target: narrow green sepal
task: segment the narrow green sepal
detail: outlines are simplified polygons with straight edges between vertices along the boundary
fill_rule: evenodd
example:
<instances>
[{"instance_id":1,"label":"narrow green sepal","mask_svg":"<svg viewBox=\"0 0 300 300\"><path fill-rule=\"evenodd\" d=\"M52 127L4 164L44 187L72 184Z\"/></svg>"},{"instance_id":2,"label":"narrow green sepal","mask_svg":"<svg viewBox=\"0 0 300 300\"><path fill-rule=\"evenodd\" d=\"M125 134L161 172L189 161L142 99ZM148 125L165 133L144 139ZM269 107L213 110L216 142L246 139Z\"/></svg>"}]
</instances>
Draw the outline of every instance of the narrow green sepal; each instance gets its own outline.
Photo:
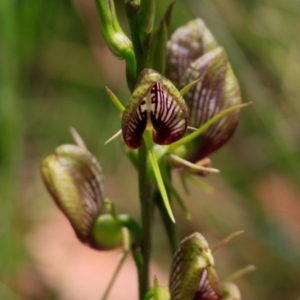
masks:
<instances>
[{"instance_id":1,"label":"narrow green sepal","mask_svg":"<svg viewBox=\"0 0 300 300\"><path fill-rule=\"evenodd\" d=\"M163 18L154 32L151 37L149 56L148 58L147 65L148 68L151 68L162 74L166 73L165 72L166 56L167 30L166 22Z\"/></svg>"},{"instance_id":2,"label":"narrow green sepal","mask_svg":"<svg viewBox=\"0 0 300 300\"><path fill-rule=\"evenodd\" d=\"M187 178L188 173L184 172L179 172L179 175L182 186L184 190L187 195L190 195L190 190L187 183Z\"/></svg>"},{"instance_id":3,"label":"narrow green sepal","mask_svg":"<svg viewBox=\"0 0 300 300\"><path fill-rule=\"evenodd\" d=\"M203 190L209 194L212 194L214 192L214 188L198 178L198 177L192 175L186 172L181 172L185 175L182 176L185 176L194 184L199 188L202 190Z\"/></svg>"},{"instance_id":4,"label":"narrow green sepal","mask_svg":"<svg viewBox=\"0 0 300 300\"><path fill-rule=\"evenodd\" d=\"M114 104L120 112L122 112L126 109L125 108L123 105L114 93L106 86L105 88L107 93Z\"/></svg>"},{"instance_id":5,"label":"narrow green sepal","mask_svg":"<svg viewBox=\"0 0 300 300\"><path fill-rule=\"evenodd\" d=\"M180 94L183 96L184 95L193 87L199 82L202 80L202 77L196 80L191 82L184 87L180 90Z\"/></svg>"},{"instance_id":6,"label":"narrow green sepal","mask_svg":"<svg viewBox=\"0 0 300 300\"><path fill-rule=\"evenodd\" d=\"M151 33L153 28L153 24L155 15L155 0L142 0L140 4L140 6L138 16L139 23L140 39L142 45L144 44L145 40Z\"/></svg>"},{"instance_id":7,"label":"narrow green sepal","mask_svg":"<svg viewBox=\"0 0 300 300\"><path fill-rule=\"evenodd\" d=\"M149 158L157 184L158 188L160 192L166 209L172 221L175 223L175 219L171 208L170 203L165 187L160 170L155 154L153 150L153 144L152 146L151 136L148 134L151 132L147 132L144 136L144 141L148 152Z\"/></svg>"},{"instance_id":8,"label":"narrow green sepal","mask_svg":"<svg viewBox=\"0 0 300 300\"><path fill-rule=\"evenodd\" d=\"M234 232L223 239L213 247L212 248L212 253L213 253L228 243L233 239L239 235L244 233L243 229L238 231Z\"/></svg>"},{"instance_id":9,"label":"narrow green sepal","mask_svg":"<svg viewBox=\"0 0 300 300\"><path fill-rule=\"evenodd\" d=\"M171 2L168 6L166 11L164 15L164 19L166 24L167 29L169 29L172 19L173 10L175 2L175 0Z\"/></svg>"},{"instance_id":10,"label":"narrow green sepal","mask_svg":"<svg viewBox=\"0 0 300 300\"><path fill-rule=\"evenodd\" d=\"M207 130L211 126L219 120L228 114L229 114L235 111L250 105L252 103L244 103L242 104L234 105L222 111L214 116L214 117L210 119L197 130L184 137L178 141L168 146L168 152L171 153L181 146L182 146L190 142L197 137Z\"/></svg>"},{"instance_id":11,"label":"narrow green sepal","mask_svg":"<svg viewBox=\"0 0 300 300\"><path fill-rule=\"evenodd\" d=\"M188 210L186 206L184 201L174 186L172 182L169 178L165 169L167 165L163 164L162 163L162 167L161 171L163 179L164 182L166 186L177 201L184 214L186 219L189 220L191 220L191 214Z\"/></svg>"},{"instance_id":12,"label":"narrow green sepal","mask_svg":"<svg viewBox=\"0 0 300 300\"><path fill-rule=\"evenodd\" d=\"M256 269L255 265L249 265L247 266L242 268L236 271L232 274L227 277L224 281L225 282L231 282L236 280L244 275L248 273L256 270Z\"/></svg>"}]
</instances>

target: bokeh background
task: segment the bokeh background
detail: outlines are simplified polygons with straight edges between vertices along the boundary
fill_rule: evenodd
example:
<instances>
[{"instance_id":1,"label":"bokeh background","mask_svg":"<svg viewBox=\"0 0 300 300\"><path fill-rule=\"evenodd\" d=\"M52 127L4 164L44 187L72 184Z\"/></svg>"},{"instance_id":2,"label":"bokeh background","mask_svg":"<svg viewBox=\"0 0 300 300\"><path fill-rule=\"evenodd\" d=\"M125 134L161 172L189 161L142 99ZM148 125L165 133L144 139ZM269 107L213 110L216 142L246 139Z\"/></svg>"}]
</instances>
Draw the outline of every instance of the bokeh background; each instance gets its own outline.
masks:
<instances>
[{"instance_id":1,"label":"bokeh background","mask_svg":"<svg viewBox=\"0 0 300 300\"><path fill-rule=\"evenodd\" d=\"M120 142L116 140L104 147L104 142L120 128L119 115L103 89L108 85L125 104L129 97L124 74L124 63L111 55L103 41L93 0L18 0L0 0L0 299L55 299L60 300L99 299L114 267L121 250L103 253L98 253L83 246L75 239L73 231L43 187L39 173L39 166L43 158L51 153L57 145L71 142L68 126L75 126L92 152L98 157L106 176L105 183L107 194L115 201L119 211L129 213L139 219L136 173L123 154ZM212 157L214 166L221 169L221 175L211 175L204 180L214 188L214 193L208 194L191 185L191 195L185 197L193 218L191 222L185 220L181 212L175 204L178 233L183 237L195 231L201 232L212 246L233 231L244 229L245 233L215 253L216 269L221 279L245 265L254 264L258 269L237 281L245 300L282 299L300 300L300 177L299 149L300 129L300 0L177 0L171 31L193 18L202 17L226 52L240 82L244 101L252 101L253 105L243 110L240 124L236 133L228 145ZM160 283L166 285L171 260L166 237L156 213L153 240L153 274L158 275ZM136 274L130 258L118 279L110 300L137 299ZM128 32L122 0L115 0L122 27ZM157 4L157 17L161 17L170 0L159 0Z\"/></svg>"}]
</instances>

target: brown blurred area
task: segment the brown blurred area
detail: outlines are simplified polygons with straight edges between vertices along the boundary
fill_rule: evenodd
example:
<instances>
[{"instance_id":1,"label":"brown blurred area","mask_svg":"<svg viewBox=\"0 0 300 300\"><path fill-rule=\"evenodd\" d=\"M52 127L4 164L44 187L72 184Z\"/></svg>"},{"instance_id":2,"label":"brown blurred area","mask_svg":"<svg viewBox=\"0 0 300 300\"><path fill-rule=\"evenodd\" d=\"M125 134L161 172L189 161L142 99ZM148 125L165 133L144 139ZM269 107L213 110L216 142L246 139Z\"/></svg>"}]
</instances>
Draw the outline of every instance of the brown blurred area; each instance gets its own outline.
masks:
<instances>
[{"instance_id":1,"label":"brown blurred area","mask_svg":"<svg viewBox=\"0 0 300 300\"><path fill-rule=\"evenodd\" d=\"M123 153L121 144L117 139L104 147L104 142L120 129L119 114L105 93L105 86L109 86L125 105L130 95L126 86L124 62L116 59L107 48L101 36L95 6L92 0L57 1L30 0L24 1L4 0L0 7L0 53L1 61L0 76L0 269L0 299L61 300L100 299L122 250L96 252L78 242L70 225L56 207L43 186L39 173L40 162L59 145L72 142L68 129L72 125L78 130L90 150L99 159L105 174L105 186L107 194L116 204L118 211L127 213L139 220L139 210L136 172ZM298 299L300 295L300 185L299 140L300 90L299 86L300 64L300 6L298 0L239 0L210 1L178 0L175 6L172 30L193 18L202 17L217 39L224 47L241 85L244 102L252 101L254 105L243 110L239 128L229 144L212 157L213 166L221 170L221 174L209 176L203 180L215 189L210 195L189 183L190 195L186 195L174 171L175 184L192 214L192 220L187 222L175 201L174 208L180 239L197 230L203 234L212 246L229 234L237 230L245 230L243 234L215 253L216 269L221 279L245 265L254 264L258 270L236 281L245 300L262 299ZM171 258L167 240L158 212L154 217L152 275L158 275L160 284L167 285ZM128 257L109 299L137 299L136 271L131 257ZM121 25L129 32L122 0L115 0ZM157 1L157 16L161 17L169 1Z\"/></svg>"}]
</instances>

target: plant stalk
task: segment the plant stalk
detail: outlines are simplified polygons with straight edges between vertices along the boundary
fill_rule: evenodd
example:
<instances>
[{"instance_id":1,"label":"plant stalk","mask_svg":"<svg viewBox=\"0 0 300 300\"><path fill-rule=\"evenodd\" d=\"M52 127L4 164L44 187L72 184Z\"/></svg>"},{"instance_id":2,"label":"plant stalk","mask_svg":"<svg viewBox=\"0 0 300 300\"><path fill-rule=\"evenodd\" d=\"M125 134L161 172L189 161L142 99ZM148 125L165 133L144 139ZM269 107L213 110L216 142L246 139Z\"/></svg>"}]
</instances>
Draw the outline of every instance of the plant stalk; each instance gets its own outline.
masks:
<instances>
[{"instance_id":1,"label":"plant stalk","mask_svg":"<svg viewBox=\"0 0 300 300\"><path fill-rule=\"evenodd\" d=\"M147 292L149 285L149 268L151 249L151 231L152 215L153 203L151 195L151 191L150 182L148 175L147 168L147 150L145 146L144 146L139 149L138 162L138 171L139 191L139 195L141 208L142 230L141 252L143 259L143 266L139 284L139 294L140 300L142 300Z\"/></svg>"}]
</instances>

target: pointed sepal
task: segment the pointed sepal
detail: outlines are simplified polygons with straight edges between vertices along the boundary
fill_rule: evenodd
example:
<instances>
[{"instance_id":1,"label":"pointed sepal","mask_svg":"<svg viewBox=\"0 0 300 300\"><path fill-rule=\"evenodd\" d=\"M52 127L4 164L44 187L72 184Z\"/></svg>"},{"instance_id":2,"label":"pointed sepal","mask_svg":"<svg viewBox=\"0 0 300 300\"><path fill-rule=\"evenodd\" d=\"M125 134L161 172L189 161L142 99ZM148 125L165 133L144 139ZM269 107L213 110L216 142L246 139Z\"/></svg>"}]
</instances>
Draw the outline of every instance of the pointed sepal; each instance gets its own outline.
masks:
<instances>
[{"instance_id":1,"label":"pointed sepal","mask_svg":"<svg viewBox=\"0 0 300 300\"><path fill-rule=\"evenodd\" d=\"M162 19L159 24L158 26L153 33L151 37L150 48L147 64L148 67L154 69L158 72L162 74L166 73L165 72L166 58L166 54L167 32L167 28L166 23L164 19Z\"/></svg>"}]
</instances>

